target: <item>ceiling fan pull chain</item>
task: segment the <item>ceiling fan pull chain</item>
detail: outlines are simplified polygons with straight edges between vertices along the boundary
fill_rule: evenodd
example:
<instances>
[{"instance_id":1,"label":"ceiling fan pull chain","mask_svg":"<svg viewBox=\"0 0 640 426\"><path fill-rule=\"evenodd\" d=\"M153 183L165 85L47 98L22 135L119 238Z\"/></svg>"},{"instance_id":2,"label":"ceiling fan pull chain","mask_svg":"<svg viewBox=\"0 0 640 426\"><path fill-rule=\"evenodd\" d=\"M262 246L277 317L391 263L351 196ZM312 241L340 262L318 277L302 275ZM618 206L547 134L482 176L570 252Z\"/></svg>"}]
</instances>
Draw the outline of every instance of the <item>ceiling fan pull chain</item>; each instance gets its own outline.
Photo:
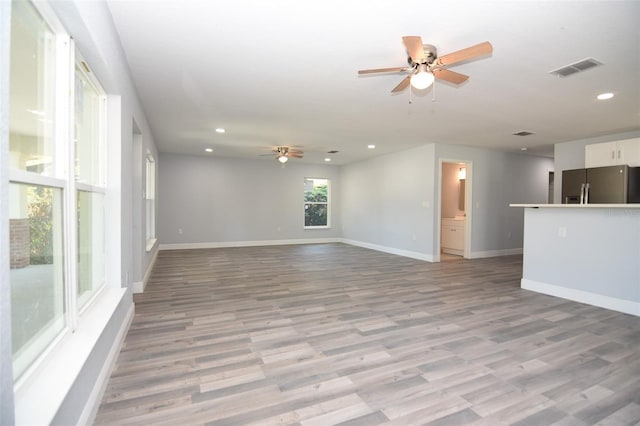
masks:
<instances>
[{"instance_id":1,"label":"ceiling fan pull chain","mask_svg":"<svg viewBox=\"0 0 640 426\"><path fill-rule=\"evenodd\" d=\"M412 88L410 84L409 87L409 104L412 104Z\"/></svg>"},{"instance_id":2,"label":"ceiling fan pull chain","mask_svg":"<svg viewBox=\"0 0 640 426\"><path fill-rule=\"evenodd\" d=\"M435 79L432 86L432 102L436 102L436 84Z\"/></svg>"}]
</instances>

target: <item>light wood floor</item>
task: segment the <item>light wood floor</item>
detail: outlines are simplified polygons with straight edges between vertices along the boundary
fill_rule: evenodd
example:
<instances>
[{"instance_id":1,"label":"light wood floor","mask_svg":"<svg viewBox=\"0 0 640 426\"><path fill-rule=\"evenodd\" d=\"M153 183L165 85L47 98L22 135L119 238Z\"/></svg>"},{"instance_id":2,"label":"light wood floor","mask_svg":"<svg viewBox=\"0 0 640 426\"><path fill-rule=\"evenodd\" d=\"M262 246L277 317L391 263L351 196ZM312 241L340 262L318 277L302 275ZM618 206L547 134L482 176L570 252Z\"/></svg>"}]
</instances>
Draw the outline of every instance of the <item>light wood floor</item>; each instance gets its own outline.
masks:
<instances>
[{"instance_id":1,"label":"light wood floor","mask_svg":"<svg viewBox=\"0 0 640 426\"><path fill-rule=\"evenodd\" d=\"M640 423L640 318L519 289L522 265L521 256L434 263L424 262L341 244L168 251L162 251L144 294L135 296L136 314L104 396L96 424L239 425L249 424L356 425L394 424L473 425L580 425L591 424L620 425Z\"/></svg>"}]
</instances>

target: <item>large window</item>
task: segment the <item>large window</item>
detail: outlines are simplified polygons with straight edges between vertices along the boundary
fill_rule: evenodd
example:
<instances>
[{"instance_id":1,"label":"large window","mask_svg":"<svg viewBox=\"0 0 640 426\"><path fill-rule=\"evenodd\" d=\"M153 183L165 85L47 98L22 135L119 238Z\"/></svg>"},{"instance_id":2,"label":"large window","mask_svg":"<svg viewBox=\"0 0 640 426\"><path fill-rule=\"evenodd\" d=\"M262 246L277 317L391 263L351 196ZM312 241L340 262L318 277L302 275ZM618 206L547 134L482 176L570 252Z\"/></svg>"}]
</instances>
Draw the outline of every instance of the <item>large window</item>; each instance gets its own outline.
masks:
<instances>
[{"instance_id":1,"label":"large window","mask_svg":"<svg viewBox=\"0 0 640 426\"><path fill-rule=\"evenodd\" d=\"M77 240L77 289L78 307L82 309L105 283L105 222L104 218L105 178L105 130L106 96L93 76L87 64L80 59L75 65L74 106L74 139L75 159L74 164L76 188Z\"/></svg>"},{"instance_id":2,"label":"large window","mask_svg":"<svg viewBox=\"0 0 640 426\"><path fill-rule=\"evenodd\" d=\"M19 377L60 333L66 325L64 276L63 271L64 263L62 230L62 189L53 186L11 182L10 187L10 264L12 335L12 344L14 364L14 376Z\"/></svg>"},{"instance_id":3,"label":"large window","mask_svg":"<svg viewBox=\"0 0 640 426\"><path fill-rule=\"evenodd\" d=\"M105 168L105 95L86 64L80 61L72 68L76 56L71 38L62 31L55 18L43 15L31 2L13 0L11 12L9 149L10 282L11 288L12 339L14 378L19 381L42 354L65 332L72 331L81 318L81 312L105 285Z\"/></svg>"},{"instance_id":4,"label":"large window","mask_svg":"<svg viewBox=\"0 0 640 426\"><path fill-rule=\"evenodd\" d=\"M58 106L56 96L56 81L61 78L56 68L56 59L58 47L57 36L28 1L13 1L12 6L10 63L10 167L22 171L28 171L47 176L57 176L63 171L58 167L61 155L55 154L54 122Z\"/></svg>"},{"instance_id":5,"label":"large window","mask_svg":"<svg viewBox=\"0 0 640 426\"><path fill-rule=\"evenodd\" d=\"M330 226L330 187L328 179L308 178L304 178L304 224L305 228L326 228Z\"/></svg>"}]
</instances>

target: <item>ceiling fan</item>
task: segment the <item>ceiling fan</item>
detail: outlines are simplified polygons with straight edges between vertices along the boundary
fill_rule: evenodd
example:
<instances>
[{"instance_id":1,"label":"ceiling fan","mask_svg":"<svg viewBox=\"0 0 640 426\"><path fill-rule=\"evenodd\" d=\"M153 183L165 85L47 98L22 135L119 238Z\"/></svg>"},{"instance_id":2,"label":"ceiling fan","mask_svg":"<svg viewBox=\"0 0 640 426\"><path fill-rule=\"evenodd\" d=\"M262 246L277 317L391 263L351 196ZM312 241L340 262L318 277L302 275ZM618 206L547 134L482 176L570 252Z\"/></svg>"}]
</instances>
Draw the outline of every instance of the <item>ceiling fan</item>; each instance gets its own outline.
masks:
<instances>
[{"instance_id":1,"label":"ceiling fan","mask_svg":"<svg viewBox=\"0 0 640 426\"><path fill-rule=\"evenodd\" d=\"M358 75L377 73L407 72L411 73L401 81L391 92L395 93L404 90L409 84L417 89L425 89L431 85L435 78L455 84L460 84L467 80L469 76L446 69L446 67L492 53L493 49L491 43L485 42L438 57L435 46L428 44L423 44L420 36L405 36L401 38L408 54L408 67L399 67L359 70Z\"/></svg>"},{"instance_id":2,"label":"ceiling fan","mask_svg":"<svg viewBox=\"0 0 640 426\"><path fill-rule=\"evenodd\" d=\"M285 164L289 158L303 158L303 151L293 148L285 146L279 146L272 150L276 155L275 157L280 163Z\"/></svg>"}]
</instances>

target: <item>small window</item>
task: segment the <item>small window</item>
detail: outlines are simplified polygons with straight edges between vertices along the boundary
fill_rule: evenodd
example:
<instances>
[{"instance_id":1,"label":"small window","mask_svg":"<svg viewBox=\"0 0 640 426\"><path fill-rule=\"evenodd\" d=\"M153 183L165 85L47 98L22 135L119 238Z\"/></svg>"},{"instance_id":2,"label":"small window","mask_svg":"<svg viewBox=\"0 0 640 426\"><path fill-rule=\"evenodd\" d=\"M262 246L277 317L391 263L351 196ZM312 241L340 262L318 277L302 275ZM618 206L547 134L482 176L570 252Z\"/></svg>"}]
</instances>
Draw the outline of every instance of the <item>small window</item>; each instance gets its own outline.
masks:
<instances>
[{"instance_id":1,"label":"small window","mask_svg":"<svg viewBox=\"0 0 640 426\"><path fill-rule=\"evenodd\" d=\"M147 153L146 162L146 186L145 190L146 218L146 251L151 251L156 241L155 232L155 212L156 208L155 204L156 178L155 158L149 153Z\"/></svg>"},{"instance_id":2,"label":"small window","mask_svg":"<svg viewBox=\"0 0 640 426\"><path fill-rule=\"evenodd\" d=\"M330 187L328 179L309 178L305 178L304 183L304 228L328 228L330 225L330 210L329 206L330 194Z\"/></svg>"}]
</instances>

